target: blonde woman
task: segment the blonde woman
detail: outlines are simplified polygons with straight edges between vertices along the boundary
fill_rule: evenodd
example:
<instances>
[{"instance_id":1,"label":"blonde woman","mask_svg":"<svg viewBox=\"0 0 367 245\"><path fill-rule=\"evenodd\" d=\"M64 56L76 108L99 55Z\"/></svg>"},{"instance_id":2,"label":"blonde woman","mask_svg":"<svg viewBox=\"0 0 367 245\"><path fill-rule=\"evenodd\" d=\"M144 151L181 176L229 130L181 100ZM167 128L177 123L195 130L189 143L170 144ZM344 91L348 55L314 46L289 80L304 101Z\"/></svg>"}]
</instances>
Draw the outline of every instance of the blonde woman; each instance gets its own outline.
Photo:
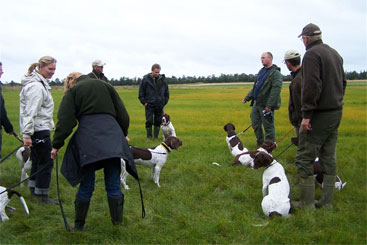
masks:
<instances>
[{"instance_id":1,"label":"blonde woman","mask_svg":"<svg viewBox=\"0 0 367 245\"><path fill-rule=\"evenodd\" d=\"M66 78L64 84L64 94L66 94L69 90L72 87L76 84L77 80L82 74L83 73L77 72L73 72L69 74Z\"/></svg>"},{"instance_id":2,"label":"blonde woman","mask_svg":"<svg viewBox=\"0 0 367 245\"><path fill-rule=\"evenodd\" d=\"M21 83L23 87L20 93L20 128L23 139L24 146L32 148L32 164L31 175L38 172L36 175L31 177L28 183L31 193L31 197L36 196L39 204L58 204L58 202L49 198L49 190L51 178L51 174L53 167L53 161L50 157L51 148L50 131L54 129L53 115L54 105L53 99L50 92L51 88L48 83L54 74L56 69L56 59L49 56L40 57L39 62L31 64L26 75L22 78Z\"/></svg>"}]
</instances>

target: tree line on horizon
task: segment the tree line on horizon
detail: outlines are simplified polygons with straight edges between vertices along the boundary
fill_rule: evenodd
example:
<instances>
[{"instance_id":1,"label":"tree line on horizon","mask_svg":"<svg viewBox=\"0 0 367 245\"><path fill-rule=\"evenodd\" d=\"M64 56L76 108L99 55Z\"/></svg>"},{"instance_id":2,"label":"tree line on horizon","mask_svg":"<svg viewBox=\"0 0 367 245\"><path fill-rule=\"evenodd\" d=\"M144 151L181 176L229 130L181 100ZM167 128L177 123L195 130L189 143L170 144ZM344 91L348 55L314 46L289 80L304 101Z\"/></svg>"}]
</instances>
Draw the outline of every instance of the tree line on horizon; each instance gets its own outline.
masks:
<instances>
[{"instance_id":1,"label":"tree line on horizon","mask_svg":"<svg viewBox=\"0 0 367 245\"><path fill-rule=\"evenodd\" d=\"M256 80L257 74L247 74L243 73L239 74L222 74L218 76L214 75L206 76L186 76L178 77L174 76L170 77L166 77L166 82L169 84L182 84L205 83L225 83L248 82L253 82ZM122 77L118 79L113 78L109 80L112 85L116 86L139 85L142 79L143 78L136 78ZM345 72L347 80L367 80L367 71L363 71L359 72L354 71L352 72ZM64 79L60 80L59 78L54 79L56 80L51 80L50 85L53 86L62 86L64 82ZM292 79L291 75L282 75L284 81L291 81ZM9 86L15 86L20 84L13 81L2 85Z\"/></svg>"}]
</instances>

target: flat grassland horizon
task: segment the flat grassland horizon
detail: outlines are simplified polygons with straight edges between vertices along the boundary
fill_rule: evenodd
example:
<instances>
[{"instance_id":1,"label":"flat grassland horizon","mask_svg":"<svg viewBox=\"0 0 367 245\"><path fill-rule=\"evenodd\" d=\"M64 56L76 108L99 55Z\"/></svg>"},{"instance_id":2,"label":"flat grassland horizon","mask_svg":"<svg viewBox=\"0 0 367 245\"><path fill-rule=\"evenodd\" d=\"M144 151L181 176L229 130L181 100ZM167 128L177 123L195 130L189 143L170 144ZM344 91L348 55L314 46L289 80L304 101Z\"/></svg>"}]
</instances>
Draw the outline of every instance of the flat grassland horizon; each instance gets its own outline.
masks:
<instances>
[{"instance_id":1,"label":"flat grassland horizon","mask_svg":"<svg viewBox=\"0 0 367 245\"><path fill-rule=\"evenodd\" d=\"M343 118L339 130L337 150L338 174L347 183L346 188L334 195L333 210L297 210L288 218L276 218L270 221L263 213L261 208L262 194L261 190L263 169L254 170L239 166L232 166L233 159L227 147L223 126L229 122L235 124L237 133L250 126L250 105L240 103L251 87L253 83L182 85L170 86L170 99L164 111L170 115L178 137L183 141L182 147L169 155L168 160L161 172L160 179L161 188L157 187L151 179L151 169L137 165L143 191L146 217L142 220L139 190L137 182L130 176L126 179L131 190L123 190L125 197L123 226L112 226L109 213L102 171L97 171L95 188L83 233L66 232L59 206L41 206L30 199L28 187L14 188L24 196L30 210L30 215L26 216L17 197L13 197L10 205L17 208L13 213L7 212L11 220L0 224L0 244L94 244L98 243L109 244L199 244L227 243L248 244L303 244L307 243L324 244L366 244L367 210L366 160L367 132L367 85L366 81L348 82L344 102ZM129 136L131 145L142 147L154 147L162 141L146 141L144 108L137 99L138 91L137 87L118 87L117 90L124 102L130 116ZM282 98L282 106L275 114L275 123L277 140L281 140L273 155L277 156L290 145L290 137L296 135L293 130L288 136L283 137L291 128L288 117L288 84L284 82L281 94ZM294 162L296 147L292 146L276 159L284 166L291 188L290 198L294 200L299 198L298 176ZM11 157L0 164L0 186L9 187L20 180L20 167L15 157ZM19 132L19 89L6 87L2 88L8 115L14 126L15 131ZM59 175L60 193L67 220L73 227L74 211L74 200L77 189L70 186L63 176ZM15 138L3 133L2 157L19 145ZM251 129L239 137L249 150L256 150L256 139ZM57 123L57 112L63 93L60 88L52 91L55 104L54 119ZM55 168L52 176L50 196L57 199ZM58 168L60 168L66 145L59 152ZM320 198L322 192L317 188L316 198Z\"/></svg>"}]
</instances>

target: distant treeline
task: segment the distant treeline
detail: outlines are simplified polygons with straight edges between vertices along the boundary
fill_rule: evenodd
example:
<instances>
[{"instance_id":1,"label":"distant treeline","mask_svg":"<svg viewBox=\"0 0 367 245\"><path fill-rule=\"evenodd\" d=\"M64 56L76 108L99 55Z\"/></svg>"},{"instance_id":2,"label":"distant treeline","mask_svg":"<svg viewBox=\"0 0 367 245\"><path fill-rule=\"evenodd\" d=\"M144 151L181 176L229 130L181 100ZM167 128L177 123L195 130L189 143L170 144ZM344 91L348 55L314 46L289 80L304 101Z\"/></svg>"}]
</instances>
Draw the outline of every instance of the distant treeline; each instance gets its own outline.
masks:
<instances>
[{"instance_id":1,"label":"distant treeline","mask_svg":"<svg viewBox=\"0 0 367 245\"><path fill-rule=\"evenodd\" d=\"M188 76L176 77L174 76L170 77L166 77L167 84L181 84L204 83L224 83L247 82L255 82L257 74L247 74L243 73L241 74L222 74L219 76L212 75L207 77L201 76L195 77L197 76ZM122 77L119 79L113 79L115 78L110 79L111 84L115 86L134 85L139 85L142 79L143 78L134 78ZM358 73L355 71L351 72L346 72L346 80L367 80L367 71L362 71ZM59 86L63 85L63 80L57 78L49 83L52 87L54 85ZM289 81L292 79L290 75L283 76L283 81ZM20 84L15 82L13 80L8 85L12 86Z\"/></svg>"}]
</instances>

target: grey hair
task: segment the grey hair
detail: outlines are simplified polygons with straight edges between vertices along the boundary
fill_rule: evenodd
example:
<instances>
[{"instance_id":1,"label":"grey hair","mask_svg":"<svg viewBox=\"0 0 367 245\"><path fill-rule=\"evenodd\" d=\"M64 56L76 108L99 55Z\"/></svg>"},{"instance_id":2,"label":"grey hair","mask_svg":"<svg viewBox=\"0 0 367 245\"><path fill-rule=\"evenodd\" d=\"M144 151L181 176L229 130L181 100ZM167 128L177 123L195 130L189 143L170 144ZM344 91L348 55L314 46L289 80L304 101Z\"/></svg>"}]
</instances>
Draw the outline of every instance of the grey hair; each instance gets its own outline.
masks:
<instances>
[{"instance_id":1,"label":"grey hair","mask_svg":"<svg viewBox=\"0 0 367 245\"><path fill-rule=\"evenodd\" d=\"M310 41L311 42L317 41L318 40L322 40L322 35L320 34L318 35L310 36L306 36Z\"/></svg>"}]
</instances>

